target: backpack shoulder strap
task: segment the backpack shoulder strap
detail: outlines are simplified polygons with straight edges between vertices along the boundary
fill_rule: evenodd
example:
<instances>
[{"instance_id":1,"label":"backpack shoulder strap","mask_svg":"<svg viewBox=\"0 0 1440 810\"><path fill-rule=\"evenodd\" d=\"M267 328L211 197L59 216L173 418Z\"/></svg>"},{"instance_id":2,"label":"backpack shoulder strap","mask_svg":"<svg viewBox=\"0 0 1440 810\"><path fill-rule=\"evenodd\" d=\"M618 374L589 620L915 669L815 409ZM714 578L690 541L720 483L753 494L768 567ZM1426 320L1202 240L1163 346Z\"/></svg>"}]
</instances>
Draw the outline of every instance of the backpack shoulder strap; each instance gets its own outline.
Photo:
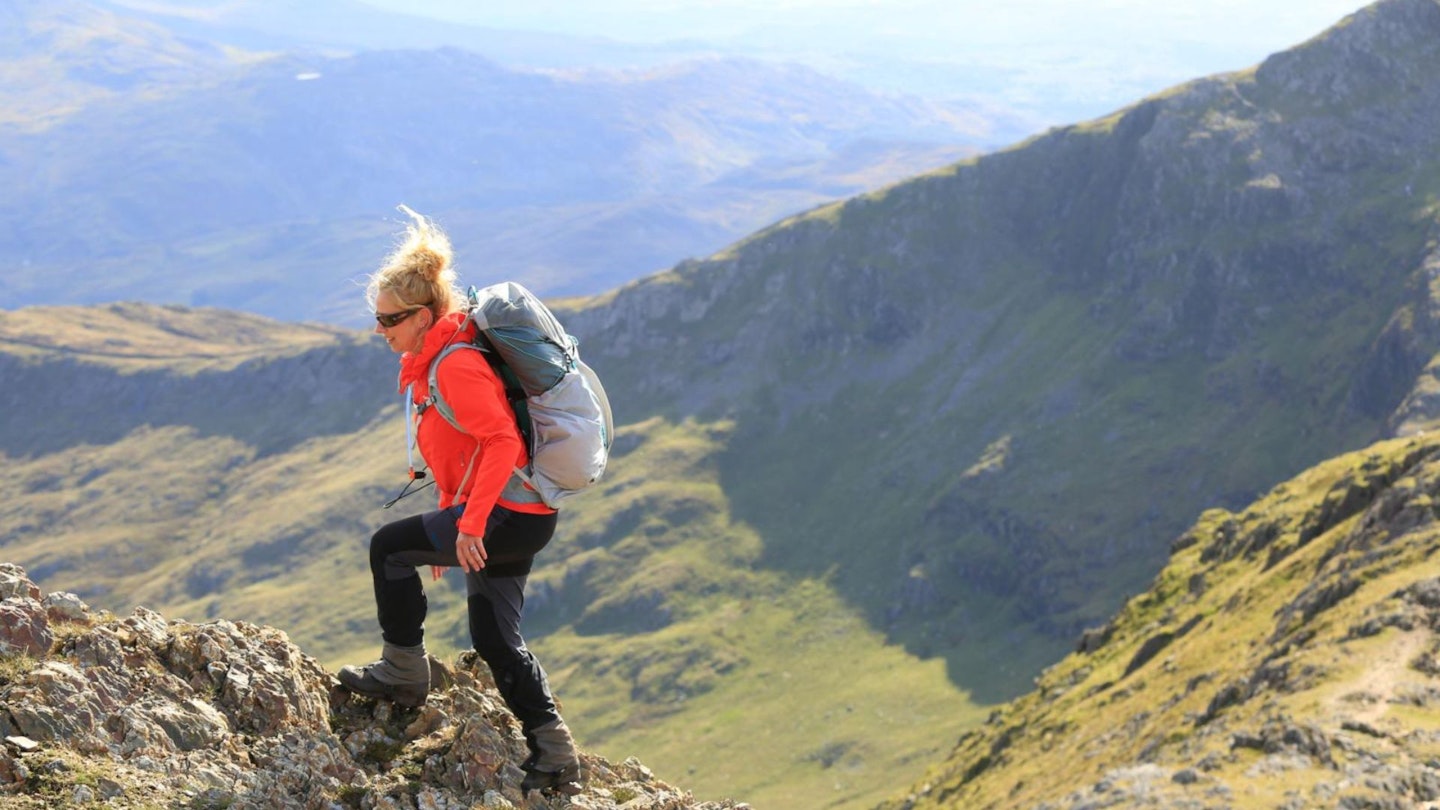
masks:
<instances>
[{"instance_id":1,"label":"backpack shoulder strap","mask_svg":"<svg viewBox=\"0 0 1440 810\"><path fill-rule=\"evenodd\" d=\"M532 458L535 450L532 421L529 412L528 396L518 375L503 359L484 330L477 330L476 344L503 384L507 400L510 405L527 452L527 458Z\"/></svg>"},{"instance_id":2,"label":"backpack shoulder strap","mask_svg":"<svg viewBox=\"0 0 1440 810\"><path fill-rule=\"evenodd\" d=\"M442 397L438 384L438 369L441 362L454 351L465 348L479 350L504 385L505 392L527 452L527 458L532 457L534 452L533 435L526 394L517 376L493 348L484 332L479 331L475 343L468 342L451 344L439 353L431 363L428 370L429 397L421 408L433 406L447 422L457 429L462 429L455 417L453 409Z\"/></svg>"},{"instance_id":3,"label":"backpack shoulder strap","mask_svg":"<svg viewBox=\"0 0 1440 810\"><path fill-rule=\"evenodd\" d=\"M442 361L456 350L467 348L476 349L480 348L469 343L454 343L443 349L431 362L428 369L428 384L429 394L425 402L419 406L422 413L432 407L436 409L443 418L458 430L461 429L454 415L453 410L440 393L438 382L438 369Z\"/></svg>"}]
</instances>

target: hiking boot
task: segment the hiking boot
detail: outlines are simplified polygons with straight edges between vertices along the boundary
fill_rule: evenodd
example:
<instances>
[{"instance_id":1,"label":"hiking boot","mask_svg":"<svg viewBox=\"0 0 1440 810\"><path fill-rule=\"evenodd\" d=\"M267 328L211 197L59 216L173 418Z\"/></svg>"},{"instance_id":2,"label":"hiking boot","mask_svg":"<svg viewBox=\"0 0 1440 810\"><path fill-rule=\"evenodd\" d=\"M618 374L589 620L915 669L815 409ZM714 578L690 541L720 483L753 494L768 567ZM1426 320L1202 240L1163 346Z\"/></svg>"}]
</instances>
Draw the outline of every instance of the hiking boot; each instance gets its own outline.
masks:
<instances>
[{"instance_id":1,"label":"hiking boot","mask_svg":"<svg viewBox=\"0 0 1440 810\"><path fill-rule=\"evenodd\" d=\"M531 730L526 735L532 753L520 767L527 773L521 785L522 792L537 790L548 793L558 792L568 795L576 795L582 791L579 759L571 734L563 719L557 717L552 721Z\"/></svg>"},{"instance_id":2,"label":"hiking boot","mask_svg":"<svg viewBox=\"0 0 1440 810\"><path fill-rule=\"evenodd\" d=\"M372 672L381 661L377 663L358 667L348 665L341 668L337 674L338 679L342 685L354 693L368 697L386 699L408 708L414 708L425 703L429 689L429 684L391 684L378 680Z\"/></svg>"},{"instance_id":3,"label":"hiking boot","mask_svg":"<svg viewBox=\"0 0 1440 810\"><path fill-rule=\"evenodd\" d=\"M569 765L557 771L543 771L527 767L525 776L520 787L522 793L537 790L547 793L559 793L571 796L581 793L583 789L580 777L580 769L578 765Z\"/></svg>"},{"instance_id":4,"label":"hiking boot","mask_svg":"<svg viewBox=\"0 0 1440 810\"><path fill-rule=\"evenodd\" d=\"M431 684L431 673L423 644L415 647L402 647L386 643L384 647L381 660L361 667L345 666L336 674L340 683L352 692L371 697L388 699L402 706L412 708L424 704Z\"/></svg>"}]
</instances>

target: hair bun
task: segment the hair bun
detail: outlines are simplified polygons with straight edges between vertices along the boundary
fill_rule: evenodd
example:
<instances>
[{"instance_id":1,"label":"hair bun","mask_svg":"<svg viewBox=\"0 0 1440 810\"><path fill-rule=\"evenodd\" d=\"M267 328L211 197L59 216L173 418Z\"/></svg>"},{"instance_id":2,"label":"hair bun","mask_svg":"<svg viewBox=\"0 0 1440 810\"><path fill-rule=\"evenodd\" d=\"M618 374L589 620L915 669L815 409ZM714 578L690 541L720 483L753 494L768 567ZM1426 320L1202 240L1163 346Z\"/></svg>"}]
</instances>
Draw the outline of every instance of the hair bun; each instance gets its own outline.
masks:
<instances>
[{"instance_id":1,"label":"hair bun","mask_svg":"<svg viewBox=\"0 0 1440 810\"><path fill-rule=\"evenodd\" d=\"M420 275L428 281L436 283L446 279L449 266L449 257L437 251L428 244L422 244L412 251L409 257L412 271Z\"/></svg>"}]
</instances>

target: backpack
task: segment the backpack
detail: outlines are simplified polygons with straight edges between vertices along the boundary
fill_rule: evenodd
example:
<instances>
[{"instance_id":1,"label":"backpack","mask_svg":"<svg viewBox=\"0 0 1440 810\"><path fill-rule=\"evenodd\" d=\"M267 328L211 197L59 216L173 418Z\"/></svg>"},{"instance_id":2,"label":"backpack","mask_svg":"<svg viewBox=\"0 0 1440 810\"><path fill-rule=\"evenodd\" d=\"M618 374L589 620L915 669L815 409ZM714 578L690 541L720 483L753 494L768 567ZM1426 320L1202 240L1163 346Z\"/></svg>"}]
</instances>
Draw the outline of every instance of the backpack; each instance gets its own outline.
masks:
<instances>
[{"instance_id":1,"label":"backpack","mask_svg":"<svg viewBox=\"0 0 1440 810\"><path fill-rule=\"evenodd\" d=\"M434 407L449 423L459 429L452 408L442 399L437 382L438 365L454 350L480 350L503 381L531 460L528 470L517 468L500 497L519 502L541 501L555 509L562 500L595 484L604 473L614 432L609 401L596 373L579 358L578 341L565 332L551 311L534 294L516 282L505 282L481 289L469 288L467 319L477 326L474 342L455 343L445 348L431 363L428 373L430 398L425 405Z\"/></svg>"}]
</instances>

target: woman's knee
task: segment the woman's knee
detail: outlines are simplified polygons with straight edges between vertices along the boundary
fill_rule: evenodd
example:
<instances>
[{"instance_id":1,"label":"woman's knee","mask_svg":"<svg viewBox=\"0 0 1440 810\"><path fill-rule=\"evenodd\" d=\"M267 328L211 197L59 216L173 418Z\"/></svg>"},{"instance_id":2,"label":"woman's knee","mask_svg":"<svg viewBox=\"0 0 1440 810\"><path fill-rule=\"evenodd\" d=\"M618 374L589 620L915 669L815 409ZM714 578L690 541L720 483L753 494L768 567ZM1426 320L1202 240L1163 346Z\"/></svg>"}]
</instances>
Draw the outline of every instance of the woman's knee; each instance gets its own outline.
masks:
<instances>
[{"instance_id":1,"label":"woman's knee","mask_svg":"<svg viewBox=\"0 0 1440 810\"><path fill-rule=\"evenodd\" d=\"M387 524L375 531L370 542L369 557L372 570L377 572L382 571L389 556L403 552L416 550L418 542L423 542L422 549L429 545L420 517L416 516Z\"/></svg>"},{"instance_id":2,"label":"woman's knee","mask_svg":"<svg viewBox=\"0 0 1440 810\"><path fill-rule=\"evenodd\" d=\"M382 569L386 558L393 552L391 540L394 536L394 532L387 532L388 525L376 531L372 536L369 549L369 559L372 570L378 571Z\"/></svg>"}]
</instances>

